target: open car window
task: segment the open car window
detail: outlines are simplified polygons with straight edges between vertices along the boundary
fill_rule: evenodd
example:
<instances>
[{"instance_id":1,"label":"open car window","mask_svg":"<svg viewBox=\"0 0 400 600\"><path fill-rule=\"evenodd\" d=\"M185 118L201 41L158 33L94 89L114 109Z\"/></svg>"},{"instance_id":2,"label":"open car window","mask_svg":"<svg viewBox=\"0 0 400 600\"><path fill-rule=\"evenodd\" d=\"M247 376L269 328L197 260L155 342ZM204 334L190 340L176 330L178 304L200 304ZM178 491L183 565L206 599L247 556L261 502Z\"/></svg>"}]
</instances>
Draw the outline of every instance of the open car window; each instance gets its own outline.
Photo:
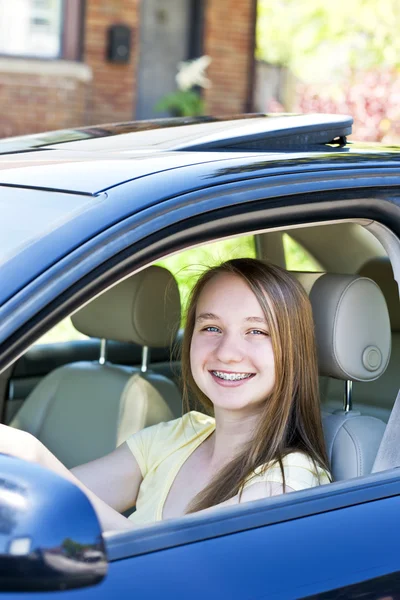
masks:
<instances>
[{"instance_id":1,"label":"open car window","mask_svg":"<svg viewBox=\"0 0 400 600\"><path fill-rule=\"evenodd\" d=\"M13 375L7 407L8 423L12 419L41 380L56 366L82 359L99 360L100 340L90 338L76 330L68 317L37 341L37 352L32 348L17 365ZM322 263L327 257L325 231L334 228L334 235L328 234L331 240L337 239L339 266L331 272L341 272L340 267L343 263L343 249L340 242L342 233L354 243L347 247L348 263L355 254L358 264L385 256L385 251L376 238L361 225L344 223L332 226L320 225L316 227L287 229L281 232L273 232L274 242L269 241L269 251L273 253L271 243L282 245L287 269L295 271L329 271ZM259 256L260 248L253 235L229 238L185 250L162 259L155 263L168 269L174 276L178 284L183 309L191 288L203 270L228 258ZM353 382L353 402L357 410L361 408L363 413L380 418L386 422L400 382L397 377L394 358L386 376L368 383ZM342 409L344 382L330 377L321 377L320 382L320 396L323 410L330 412ZM179 378L180 366L175 355L173 365L167 348L162 351L150 351L150 365L153 370L171 379L180 386ZM118 344L110 341L108 360L131 367L141 368L141 350L138 346L133 350L129 344ZM271 238L272 231L258 232L256 237ZM329 247L328 256L332 262L332 251ZM184 327L184 309L180 325ZM365 261L361 260L364 252Z\"/></svg>"}]
</instances>

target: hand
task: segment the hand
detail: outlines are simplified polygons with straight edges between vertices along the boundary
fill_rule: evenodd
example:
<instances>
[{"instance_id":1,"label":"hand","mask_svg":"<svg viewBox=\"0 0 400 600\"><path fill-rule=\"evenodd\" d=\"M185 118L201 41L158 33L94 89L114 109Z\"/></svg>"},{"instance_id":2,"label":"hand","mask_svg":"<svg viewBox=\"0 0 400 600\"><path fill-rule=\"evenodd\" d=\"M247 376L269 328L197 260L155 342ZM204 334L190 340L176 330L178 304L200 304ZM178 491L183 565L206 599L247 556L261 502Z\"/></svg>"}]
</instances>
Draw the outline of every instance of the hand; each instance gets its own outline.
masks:
<instances>
[{"instance_id":1,"label":"hand","mask_svg":"<svg viewBox=\"0 0 400 600\"><path fill-rule=\"evenodd\" d=\"M8 454L28 461L38 463L40 462L41 448L42 444L32 435L24 431L0 424L0 453Z\"/></svg>"},{"instance_id":2,"label":"hand","mask_svg":"<svg viewBox=\"0 0 400 600\"><path fill-rule=\"evenodd\" d=\"M94 507L104 531L128 530L134 528L134 524L95 494L70 471L37 439L29 433L4 425L0 424L0 453L11 455L31 462L35 462L69 480L82 489ZM122 498L118 498L118 503L133 505L136 498L138 488L142 479L140 469L128 449L119 447L107 457L93 461L91 468L90 464L79 467L78 472L85 475L84 479L89 479L89 483L95 483L94 487L104 491L96 480L102 481L106 479L103 473L99 474L99 470L96 465L107 467L114 476L113 482L121 486L117 489L128 490ZM107 487L106 501L116 501L115 493L110 495ZM134 485L127 486L126 481L131 479L130 474L133 474ZM93 465L97 475L92 473ZM129 498L129 492L133 497Z\"/></svg>"}]
</instances>

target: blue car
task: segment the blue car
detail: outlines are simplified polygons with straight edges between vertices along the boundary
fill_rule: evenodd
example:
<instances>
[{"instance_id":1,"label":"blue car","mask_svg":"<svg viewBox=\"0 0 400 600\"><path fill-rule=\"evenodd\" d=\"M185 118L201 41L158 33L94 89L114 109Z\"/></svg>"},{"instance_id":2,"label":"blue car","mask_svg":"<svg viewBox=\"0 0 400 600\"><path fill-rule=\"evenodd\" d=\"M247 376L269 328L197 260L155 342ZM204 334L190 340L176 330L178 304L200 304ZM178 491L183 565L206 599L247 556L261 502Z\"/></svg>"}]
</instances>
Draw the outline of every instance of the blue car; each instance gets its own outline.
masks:
<instances>
[{"instance_id":1,"label":"blue car","mask_svg":"<svg viewBox=\"0 0 400 600\"><path fill-rule=\"evenodd\" d=\"M399 388L400 331L398 282L400 275L400 148L348 141L353 119L338 115L248 115L228 118L169 119L108 125L0 140L0 185L2 216L0 223L0 421L36 436L69 468L106 455L137 430L181 416L180 358L170 344L172 327L162 308L168 293L166 267L177 278L183 300L186 292L178 277L181 269L197 274L199 258L213 248L240 256L265 258L292 271L309 293L314 313L319 357L321 409L333 483L212 511L152 523L124 532L102 532L94 509L79 487L39 465L4 453L0 455L0 600L36 597L88 600L92 598L272 600L305 598L378 600L400 598L400 453L400 429L396 438L396 398ZM69 330L63 339L44 337L68 323ZM180 303L175 301L167 315L180 319ZM135 329L126 323L133 313ZM179 348L180 332L171 345ZM329 276L329 286L316 284Z\"/></svg>"}]
</instances>

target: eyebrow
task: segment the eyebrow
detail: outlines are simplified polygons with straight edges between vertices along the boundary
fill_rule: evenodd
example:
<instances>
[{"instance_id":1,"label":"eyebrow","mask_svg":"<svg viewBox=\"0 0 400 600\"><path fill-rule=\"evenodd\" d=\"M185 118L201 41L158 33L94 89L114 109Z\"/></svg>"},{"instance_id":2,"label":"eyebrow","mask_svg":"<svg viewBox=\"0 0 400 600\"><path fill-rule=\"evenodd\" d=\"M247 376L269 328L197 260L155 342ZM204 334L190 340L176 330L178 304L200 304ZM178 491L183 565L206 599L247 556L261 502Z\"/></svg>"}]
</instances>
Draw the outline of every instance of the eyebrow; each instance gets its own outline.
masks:
<instances>
[{"instance_id":1,"label":"eyebrow","mask_svg":"<svg viewBox=\"0 0 400 600\"><path fill-rule=\"evenodd\" d=\"M220 320L220 317L212 313L202 313L196 318L196 322L200 322L208 320ZM246 322L254 322L259 323L266 324L266 322L264 318L254 316L250 316L245 319Z\"/></svg>"},{"instance_id":2,"label":"eyebrow","mask_svg":"<svg viewBox=\"0 0 400 600\"><path fill-rule=\"evenodd\" d=\"M247 322L254 322L266 324L266 320L264 318L258 317L248 317L244 320Z\"/></svg>"},{"instance_id":3,"label":"eyebrow","mask_svg":"<svg viewBox=\"0 0 400 600\"><path fill-rule=\"evenodd\" d=\"M216 315L212 313L202 313L196 318L196 322L199 322L207 320L219 320L219 317Z\"/></svg>"}]
</instances>

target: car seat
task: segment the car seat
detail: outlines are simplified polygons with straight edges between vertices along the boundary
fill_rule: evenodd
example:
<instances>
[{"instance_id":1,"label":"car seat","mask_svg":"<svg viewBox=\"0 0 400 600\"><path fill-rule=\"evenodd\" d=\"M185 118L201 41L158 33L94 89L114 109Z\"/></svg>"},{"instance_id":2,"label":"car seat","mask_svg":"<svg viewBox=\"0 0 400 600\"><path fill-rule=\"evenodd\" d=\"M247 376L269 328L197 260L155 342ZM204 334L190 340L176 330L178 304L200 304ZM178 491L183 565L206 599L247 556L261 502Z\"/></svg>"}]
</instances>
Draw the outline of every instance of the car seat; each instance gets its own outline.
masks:
<instances>
[{"instance_id":1,"label":"car seat","mask_svg":"<svg viewBox=\"0 0 400 600\"><path fill-rule=\"evenodd\" d=\"M323 414L323 425L327 449L334 480L346 479L370 473L386 426L384 422L372 416L364 415L352 408L351 401L352 381L369 382L378 379L386 369L390 356L391 337L389 315L383 294L375 282L367 278L356 275L344 275L321 273L296 273L297 278L309 294L313 312L318 353L319 370L320 374L340 381L346 394L343 408Z\"/></svg>"},{"instance_id":2,"label":"car seat","mask_svg":"<svg viewBox=\"0 0 400 600\"><path fill-rule=\"evenodd\" d=\"M166 347L174 339L180 323L180 300L178 287L172 275L164 268L152 266L119 283L96 298L72 316L73 325L81 332L92 337L123 342L134 342L143 346L144 362L141 367L135 368L108 363L103 355L98 362L75 362L56 369L46 376L41 381L27 398L10 425L32 433L60 459L68 468L93 460L112 451L132 434L147 426L174 418L176 406L181 404L181 395L175 384L168 378L147 370L146 359L148 347Z\"/></svg>"},{"instance_id":3,"label":"car seat","mask_svg":"<svg viewBox=\"0 0 400 600\"><path fill-rule=\"evenodd\" d=\"M355 382L353 389L353 407L365 414L377 417L387 422L400 386L400 374L398 368L400 361L400 326L399 293L397 284L394 277L389 257L377 257L366 262L359 271L359 275L370 278L380 287L387 304L391 326L391 357L385 373L378 380L370 382ZM325 377L322 386L322 400L324 409L329 412L336 410L341 406L341 384L337 380Z\"/></svg>"}]
</instances>

